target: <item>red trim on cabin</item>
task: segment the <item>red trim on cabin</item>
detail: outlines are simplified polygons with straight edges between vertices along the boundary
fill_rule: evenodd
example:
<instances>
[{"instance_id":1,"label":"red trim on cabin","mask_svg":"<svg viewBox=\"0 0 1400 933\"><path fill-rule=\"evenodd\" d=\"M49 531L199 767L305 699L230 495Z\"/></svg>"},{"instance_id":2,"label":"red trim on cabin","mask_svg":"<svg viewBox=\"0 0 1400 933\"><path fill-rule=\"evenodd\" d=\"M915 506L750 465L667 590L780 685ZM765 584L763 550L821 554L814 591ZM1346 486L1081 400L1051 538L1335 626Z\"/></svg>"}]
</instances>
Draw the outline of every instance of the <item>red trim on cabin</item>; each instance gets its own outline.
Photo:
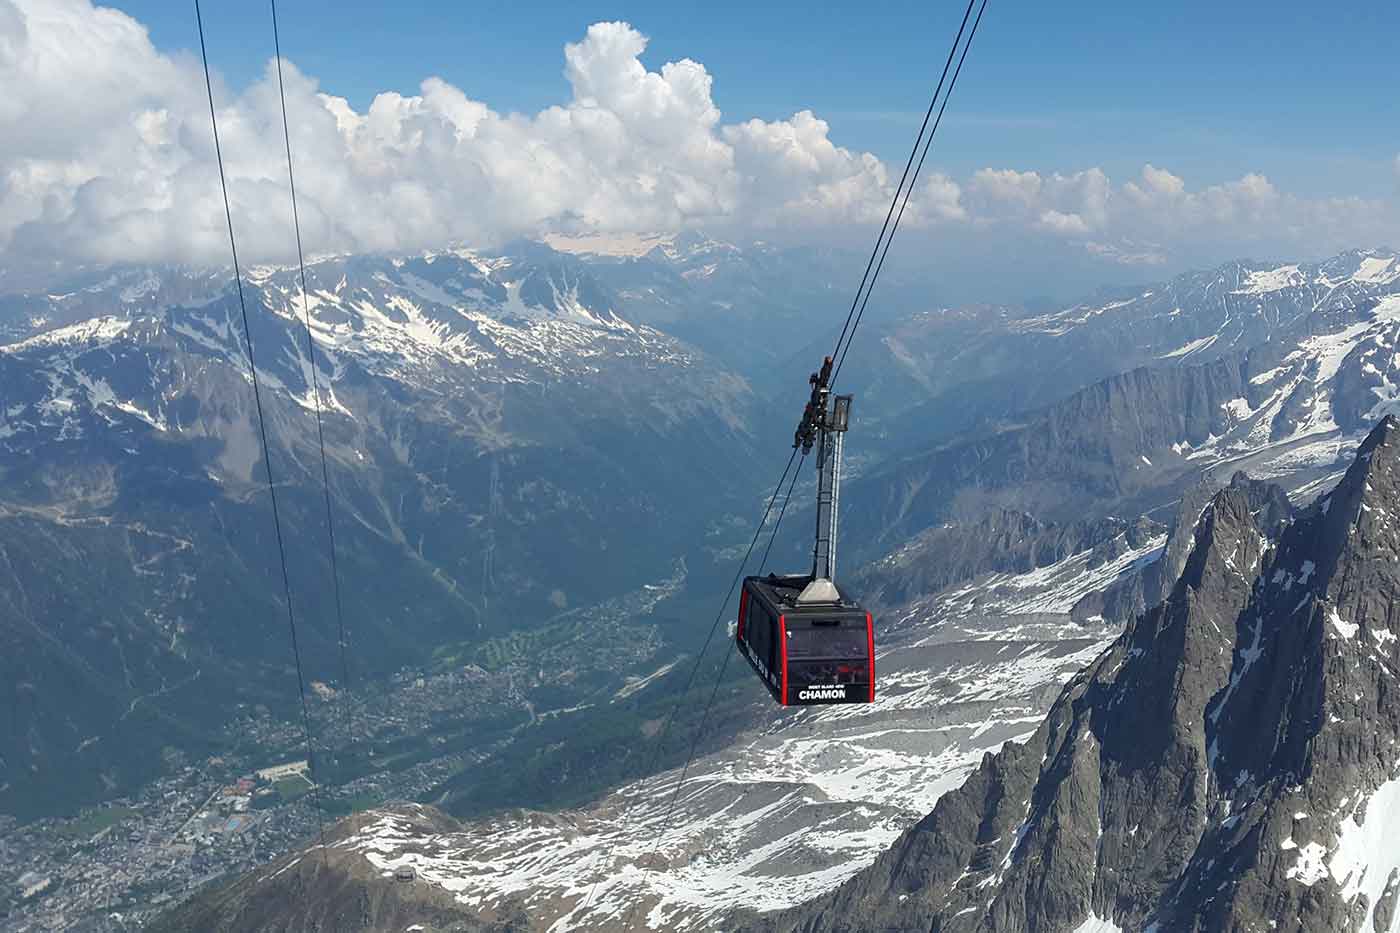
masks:
<instances>
[{"instance_id":1,"label":"red trim on cabin","mask_svg":"<svg viewBox=\"0 0 1400 933\"><path fill-rule=\"evenodd\" d=\"M741 641L744 635L749 598L749 592L746 586L741 592L741 597L738 612L736 638Z\"/></svg>"},{"instance_id":2,"label":"red trim on cabin","mask_svg":"<svg viewBox=\"0 0 1400 933\"><path fill-rule=\"evenodd\" d=\"M782 705L788 705L788 660L787 637L785 625L785 615L780 615L778 632L780 641L781 651L781 701Z\"/></svg>"},{"instance_id":3,"label":"red trim on cabin","mask_svg":"<svg viewBox=\"0 0 1400 933\"><path fill-rule=\"evenodd\" d=\"M873 624L873 618L871 613L867 612L867 631L869 666L869 701L873 702L875 698L875 676Z\"/></svg>"}]
</instances>

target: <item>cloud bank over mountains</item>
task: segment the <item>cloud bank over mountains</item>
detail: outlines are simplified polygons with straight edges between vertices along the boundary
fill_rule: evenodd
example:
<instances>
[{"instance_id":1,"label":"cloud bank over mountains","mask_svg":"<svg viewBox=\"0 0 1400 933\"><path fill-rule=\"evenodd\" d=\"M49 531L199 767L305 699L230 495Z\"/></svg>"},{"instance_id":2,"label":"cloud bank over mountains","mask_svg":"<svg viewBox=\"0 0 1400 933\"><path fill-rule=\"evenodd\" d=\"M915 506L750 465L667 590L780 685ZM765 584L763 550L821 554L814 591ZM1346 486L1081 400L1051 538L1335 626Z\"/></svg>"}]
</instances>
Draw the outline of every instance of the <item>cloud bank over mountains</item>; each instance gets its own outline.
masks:
<instances>
[{"instance_id":1,"label":"cloud bank over mountains","mask_svg":"<svg viewBox=\"0 0 1400 933\"><path fill-rule=\"evenodd\" d=\"M651 71L640 61L648 39L627 23L596 23L563 56L571 98L531 116L501 113L440 78L428 77L415 97L383 92L362 113L284 60L304 240L310 252L399 251L456 242L485 245L546 233L627 233L697 228L774 239L868 238L883 218L902 168L834 143L827 123L808 110L784 120L725 122L712 97L713 77L702 64L684 58ZM156 50L142 25L123 13L79 0L0 0L0 205L0 267L122 261L224 262L228 252L202 73L196 57ZM1398 240L1397 202L1350 197L1323 199L1294 196L1254 172L1226 184L1196 187L1170 172L1147 163L1138 178L1117 182L1095 167L1067 174L990 166L958 180L926 167L900 229L931 238L956 253L1010 240L1113 265L1149 266L1199 260L1195 254L1217 248L1222 256L1319 254L1350 246ZM240 247L250 261L289 259L293 249L275 63L269 60L260 79L236 95L215 80L221 137Z\"/></svg>"}]
</instances>

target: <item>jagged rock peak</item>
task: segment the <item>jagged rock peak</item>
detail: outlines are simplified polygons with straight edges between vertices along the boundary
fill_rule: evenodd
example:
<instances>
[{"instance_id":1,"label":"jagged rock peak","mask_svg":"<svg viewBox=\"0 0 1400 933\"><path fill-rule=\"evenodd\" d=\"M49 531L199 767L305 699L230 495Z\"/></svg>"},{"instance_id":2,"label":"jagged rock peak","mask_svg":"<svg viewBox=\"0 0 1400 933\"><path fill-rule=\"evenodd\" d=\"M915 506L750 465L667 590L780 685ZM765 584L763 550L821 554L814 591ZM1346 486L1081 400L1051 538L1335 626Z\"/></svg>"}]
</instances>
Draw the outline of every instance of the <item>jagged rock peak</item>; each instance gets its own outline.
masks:
<instances>
[{"instance_id":1,"label":"jagged rock peak","mask_svg":"<svg viewBox=\"0 0 1400 933\"><path fill-rule=\"evenodd\" d=\"M859 929L948 933L1157 933L1262 930L1400 932L1400 689L1400 541L1393 518L1400 447L1394 418L1375 427L1339 486L1287 525L1286 500L1240 476L1214 495L1199 517L1184 568L1165 602L1136 619L1119 640L1068 685L1032 739L988 757L963 787L948 794L880 860L830 895L771 920L771 929L817 933Z\"/></svg>"},{"instance_id":2,"label":"jagged rock peak","mask_svg":"<svg viewBox=\"0 0 1400 933\"><path fill-rule=\"evenodd\" d=\"M1218 483L1204 479L1184 493L1170 522L1167 542L1159 559L1133 573L1120 578L1103 591L1087 594L1071 611L1077 619L1094 615L1126 623L1165 600L1184 571L1187 559L1195 544L1196 531L1201 519L1220 489ZM1276 538L1292 516L1293 508L1284 490L1274 483L1253 479L1237 470L1227 487L1242 493L1260 532L1269 538Z\"/></svg>"},{"instance_id":3,"label":"jagged rock peak","mask_svg":"<svg viewBox=\"0 0 1400 933\"><path fill-rule=\"evenodd\" d=\"M1397 490L1397 464L1400 460L1400 424L1394 416L1386 416L1371 432L1359 448L1354 462L1331 493L1321 498L1313 507L1318 516L1318 532L1326 542L1327 556L1338 559L1349 544L1371 547L1381 544L1390 525L1389 519L1395 507Z\"/></svg>"},{"instance_id":4,"label":"jagged rock peak","mask_svg":"<svg viewBox=\"0 0 1400 933\"><path fill-rule=\"evenodd\" d=\"M1236 471L1231 478L1230 487L1242 491L1249 503L1256 522L1260 529L1271 536L1275 536L1292 517L1292 506L1285 491L1277 484L1252 478L1242 471Z\"/></svg>"}]
</instances>

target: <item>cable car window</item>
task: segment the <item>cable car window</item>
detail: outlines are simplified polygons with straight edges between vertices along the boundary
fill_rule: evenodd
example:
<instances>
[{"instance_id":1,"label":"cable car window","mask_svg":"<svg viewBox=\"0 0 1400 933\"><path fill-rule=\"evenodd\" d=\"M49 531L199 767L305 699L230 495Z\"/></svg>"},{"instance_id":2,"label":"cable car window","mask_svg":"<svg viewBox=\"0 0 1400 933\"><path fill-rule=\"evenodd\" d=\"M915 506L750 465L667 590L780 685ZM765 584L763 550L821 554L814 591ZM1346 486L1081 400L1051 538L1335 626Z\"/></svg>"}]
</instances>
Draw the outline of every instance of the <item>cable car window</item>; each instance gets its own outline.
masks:
<instances>
[{"instance_id":1,"label":"cable car window","mask_svg":"<svg viewBox=\"0 0 1400 933\"><path fill-rule=\"evenodd\" d=\"M863 659L868 655L868 637L866 628L863 624L813 628L792 628L788 630L788 658L830 658Z\"/></svg>"},{"instance_id":2,"label":"cable car window","mask_svg":"<svg viewBox=\"0 0 1400 933\"><path fill-rule=\"evenodd\" d=\"M748 616L745 627L745 635L756 658L771 669L774 665L772 660L774 639L773 620L770 614L759 600L750 599L747 610Z\"/></svg>"}]
</instances>

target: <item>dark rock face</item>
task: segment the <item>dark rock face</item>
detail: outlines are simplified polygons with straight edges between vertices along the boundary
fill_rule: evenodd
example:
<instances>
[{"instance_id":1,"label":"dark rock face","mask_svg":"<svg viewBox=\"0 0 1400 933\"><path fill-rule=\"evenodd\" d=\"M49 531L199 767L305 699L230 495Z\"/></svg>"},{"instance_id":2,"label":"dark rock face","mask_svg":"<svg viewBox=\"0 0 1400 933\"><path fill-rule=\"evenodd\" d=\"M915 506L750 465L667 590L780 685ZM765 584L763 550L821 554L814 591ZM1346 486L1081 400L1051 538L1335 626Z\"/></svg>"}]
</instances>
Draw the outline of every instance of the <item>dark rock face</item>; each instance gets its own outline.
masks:
<instances>
[{"instance_id":1,"label":"dark rock face","mask_svg":"<svg viewBox=\"0 0 1400 933\"><path fill-rule=\"evenodd\" d=\"M1110 621L1125 623L1165 600L1184 570L1188 556L1194 544L1197 522L1212 501L1217 488L1208 480L1204 480L1184 493L1171 522L1168 540L1162 558L1121 579L1102 592L1088 595L1071 609L1072 616L1080 619L1096 615ZM1271 537L1275 537L1292 515L1292 507L1282 489L1274 484L1251 479L1238 471L1231 479L1230 487L1243 493L1262 532Z\"/></svg>"},{"instance_id":2,"label":"dark rock face","mask_svg":"<svg viewBox=\"0 0 1400 933\"><path fill-rule=\"evenodd\" d=\"M1240 477L1214 496L1201 515L1179 577L1165 602L1138 617L1110 649L1069 684L1031 741L990 756L962 788L949 794L873 866L820 900L749 928L808 933L865 930L894 931L1070 933L1077 930L1393 932L1400 859L1400 780L1395 777L1400 741L1400 568L1395 510L1400 493L1400 424L1388 417L1366 439L1343 481L1289 525L1280 524L1287 505L1267 490Z\"/></svg>"},{"instance_id":3,"label":"dark rock face","mask_svg":"<svg viewBox=\"0 0 1400 933\"><path fill-rule=\"evenodd\" d=\"M1174 476L1193 477L1197 468L1170 451L1174 444L1202 445L1230 428L1223 404L1246 393L1255 369L1247 358L1235 357L1193 367L1139 369L1104 380L1046 408L1019 424L915 455L850 484L846 497L850 518L844 529L852 539L879 545L904 540L924 528L961 518L977 519L996 509L1022 509L1049 521L1071 521L1086 514L1140 514L1135 497L1153 490L1163 503L1176 497ZM1144 469L1143 458L1149 457L1153 466Z\"/></svg>"},{"instance_id":4,"label":"dark rock face","mask_svg":"<svg viewBox=\"0 0 1400 933\"><path fill-rule=\"evenodd\" d=\"M1136 361L1138 368L1108 375L1067 395L1041 391L1031 399L1059 399L1048 404L1031 402L941 439L852 481L846 493L850 521L843 526L853 538L871 544L871 559L928 527L952 521L967 523L1001 509L1025 511L1047 521L1066 522L1091 517L1140 514L1174 503L1225 450L1240 455L1290 443L1305 446L1331 431L1358 440L1377 419L1396 410L1396 358L1392 350L1400 330L1400 296L1342 292L1318 304L1293 308L1278 330L1259 330L1258 342L1241 344L1224 353L1225 344L1210 337L1210 353L1170 351L1146 362L1129 353L1119 359ZM1089 363L1065 344L1042 367L1078 379ZM1116 308L1043 331L1065 336L1109 318L1126 324ZM968 409L977 405L984 389L976 385L944 400L943 408ZM1263 299L1249 285L1233 294L1256 315ZM1013 380L1021 388L1037 384L1036 374ZM1032 370L1037 364L1028 357L1019 364ZM1226 320L1238 309L1227 302Z\"/></svg>"}]
</instances>

